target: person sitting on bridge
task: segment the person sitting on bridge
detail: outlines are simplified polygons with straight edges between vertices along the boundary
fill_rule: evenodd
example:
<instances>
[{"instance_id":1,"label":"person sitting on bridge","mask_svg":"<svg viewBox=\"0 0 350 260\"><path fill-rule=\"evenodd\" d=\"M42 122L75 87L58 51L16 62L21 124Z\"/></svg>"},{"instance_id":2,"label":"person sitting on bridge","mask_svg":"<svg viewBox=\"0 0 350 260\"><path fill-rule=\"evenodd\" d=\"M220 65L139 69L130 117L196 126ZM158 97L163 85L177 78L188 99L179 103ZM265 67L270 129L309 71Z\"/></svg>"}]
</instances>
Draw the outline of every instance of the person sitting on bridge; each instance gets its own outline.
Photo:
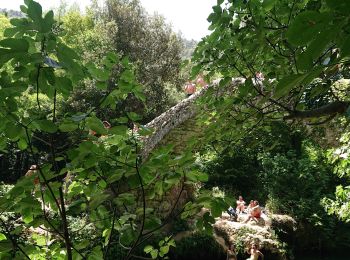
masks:
<instances>
[{"instance_id":1,"label":"person sitting on bridge","mask_svg":"<svg viewBox=\"0 0 350 260\"><path fill-rule=\"evenodd\" d=\"M185 92L187 95L187 97L189 97L195 93L196 92L196 88L195 84L192 83L192 81L188 81L185 86L184 88Z\"/></svg>"},{"instance_id":2,"label":"person sitting on bridge","mask_svg":"<svg viewBox=\"0 0 350 260\"><path fill-rule=\"evenodd\" d=\"M199 74L199 75L196 81L196 85L201 88L205 88L209 86L208 85L205 81L203 75L204 74Z\"/></svg>"}]
</instances>

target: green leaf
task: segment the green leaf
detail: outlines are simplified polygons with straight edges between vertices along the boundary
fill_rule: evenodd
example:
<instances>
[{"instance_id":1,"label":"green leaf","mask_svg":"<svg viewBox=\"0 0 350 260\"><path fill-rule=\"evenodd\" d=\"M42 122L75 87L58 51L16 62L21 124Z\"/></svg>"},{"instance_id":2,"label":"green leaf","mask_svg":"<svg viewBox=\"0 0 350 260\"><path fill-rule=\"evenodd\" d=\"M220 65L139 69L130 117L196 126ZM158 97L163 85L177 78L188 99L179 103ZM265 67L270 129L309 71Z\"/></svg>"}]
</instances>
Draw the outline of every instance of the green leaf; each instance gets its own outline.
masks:
<instances>
[{"instance_id":1,"label":"green leaf","mask_svg":"<svg viewBox=\"0 0 350 260\"><path fill-rule=\"evenodd\" d=\"M28 143L27 142L24 138L20 138L18 142L18 147L20 150L24 150L28 147Z\"/></svg>"},{"instance_id":2,"label":"green leaf","mask_svg":"<svg viewBox=\"0 0 350 260\"><path fill-rule=\"evenodd\" d=\"M147 218L145 221L145 229L147 230L151 230L157 228L161 225L161 221L160 219L155 217L150 217L152 218Z\"/></svg>"},{"instance_id":3,"label":"green leaf","mask_svg":"<svg viewBox=\"0 0 350 260\"><path fill-rule=\"evenodd\" d=\"M220 203L219 199L215 198L211 203L211 211L212 217L210 216L207 217L206 221L212 224L215 223L215 219L213 218L220 217L223 211L225 211L226 207L226 205L222 203Z\"/></svg>"},{"instance_id":4,"label":"green leaf","mask_svg":"<svg viewBox=\"0 0 350 260\"><path fill-rule=\"evenodd\" d=\"M29 44L27 40L23 39L8 38L0 41L0 46L7 48L9 48L16 51L21 52L27 52L29 48Z\"/></svg>"},{"instance_id":5,"label":"green leaf","mask_svg":"<svg viewBox=\"0 0 350 260\"><path fill-rule=\"evenodd\" d=\"M73 122L73 121L66 120L62 122L58 127L60 131L65 132L70 132L74 131L78 128L78 124Z\"/></svg>"},{"instance_id":6,"label":"green leaf","mask_svg":"<svg viewBox=\"0 0 350 260\"><path fill-rule=\"evenodd\" d=\"M83 249L89 246L90 245L90 241L88 240L84 240L81 242L76 244L75 247L75 248L79 249Z\"/></svg>"},{"instance_id":7,"label":"green leaf","mask_svg":"<svg viewBox=\"0 0 350 260\"><path fill-rule=\"evenodd\" d=\"M58 51L59 55L65 59L71 60L76 59L74 60L79 60L79 56L77 54L73 49L69 47L64 44L58 44Z\"/></svg>"},{"instance_id":8,"label":"green leaf","mask_svg":"<svg viewBox=\"0 0 350 260\"><path fill-rule=\"evenodd\" d=\"M132 70L126 69L128 70L124 70L121 74L120 76L121 80L126 81L124 82L128 82L130 83L134 81L135 77L135 75L134 75Z\"/></svg>"},{"instance_id":9,"label":"green leaf","mask_svg":"<svg viewBox=\"0 0 350 260\"><path fill-rule=\"evenodd\" d=\"M74 60L79 60L79 57L74 50L63 44L58 44L57 49L57 55L60 65L65 68L71 73L73 81L77 81L81 80L85 76L83 71L80 65Z\"/></svg>"},{"instance_id":10,"label":"green leaf","mask_svg":"<svg viewBox=\"0 0 350 260\"><path fill-rule=\"evenodd\" d=\"M192 68L191 74L191 78L193 78L197 76L202 69L202 66L199 64L197 65Z\"/></svg>"},{"instance_id":11,"label":"green leaf","mask_svg":"<svg viewBox=\"0 0 350 260\"><path fill-rule=\"evenodd\" d=\"M238 87L239 93L241 97L245 97L246 96L253 91L254 87L253 83L251 78L247 78L244 83L245 84L240 84Z\"/></svg>"},{"instance_id":12,"label":"green leaf","mask_svg":"<svg viewBox=\"0 0 350 260\"><path fill-rule=\"evenodd\" d=\"M44 18L42 23L41 24L41 31L42 33L46 33L50 31L51 31L53 25L55 21L54 20L54 14L52 10L48 11L50 12L47 12Z\"/></svg>"},{"instance_id":13,"label":"green leaf","mask_svg":"<svg viewBox=\"0 0 350 260\"><path fill-rule=\"evenodd\" d=\"M127 122L129 121L127 117L120 117L116 119L117 122L123 124L129 123Z\"/></svg>"},{"instance_id":14,"label":"green leaf","mask_svg":"<svg viewBox=\"0 0 350 260\"><path fill-rule=\"evenodd\" d=\"M124 173L125 172L117 172L115 173L114 173L110 176L108 177L107 182L109 183L113 183L120 180L123 177Z\"/></svg>"},{"instance_id":15,"label":"green leaf","mask_svg":"<svg viewBox=\"0 0 350 260\"><path fill-rule=\"evenodd\" d=\"M168 254L169 250L169 246L167 245L165 246L160 247L160 252L161 256L163 256L167 254Z\"/></svg>"},{"instance_id":16,"label":"green leaf","mask_svg":"<svg viewBox=\"0 0 350 260\"><path fill-rule=\"evenodd\" d=\"M203 172L193 170L193 171L188 172L186 175L187 179L188 179L195 182L198 181L204 182L208 181L208 174L207 174Z\"/></svg>"},{"instance_id":17,"label":"green leaf","mask_svg":"<svg viewBox=\"0 0 350 260\"><path fill-rule=\"evenodd\" d=\"M125 245L130 245L135 239L137 234L136 233L131 227L130 225L124 225L124 229L125 230L121 231L121 235L120 239L122 244Z\"/></svg>"},{"instance_id":18,"label":"green leaf","mask_svg":"<svg viewBox=\"0 0 350 260\"><path fill-rule=\"evenodd\" d=\"M315 60L321 56L330 43L336 36L339 30L339 26L333 26L335 27L331 27L327 30L325 30L319 33L302 54L297 57L297 65L299 70L308 70L312 67L314 59Z\"/></svg>"},{"instance_id":19,"label":"green leaf","mask_svg":"<svg viewBox=\"0 0 350 260\"><path fill-rule=\"evenodd\" d=\"M40 4L34 1L30 1L28 5L27 13L28 17L29 17L38 25L40 25L42 20L42 8Z\"/></svg>"},{"instance_id":20,"label":"green leaf","mask_svg":"<svg viewBox=\"0 0 350 260\"><path fill-rule=\"evenodd\" d=\"M331 8L337 11L345 14L348 15L350 11L350 2L346 0L326 0L327 5Z\"/></svg>"},{"instance_id":21,"label":"green leaf","mask_svg":"<svg viewBox=\"0 0 350 260\"><path fill-rule=\"evenodd\" d=\"M102 237L105 237L105 241L104 245L106 246L109 242L110 237L111 233L111 229L109 228L108 228L104 230L102 234Z\"/></svg>"},{"instance_id":22,"label":"green leaf","mask_svg":"<svg viewBox=\"0 0 350 260\"><path fill-rule=\"evenodd\" d=\"M105 201L108 199L109 199L110 195L108 194L104 194L100 193L102 194L96 194L96 196L94 196L91 200L89 204L91 209L95 209Z\"/></svg>"},{"instance_id":23,"label":"green leaf","mask_svg":"<svg viewBox=\"0 0 350 260\"><path fill-rule=\"evenodd\" d=\"M5 235L2 233L0 233L0 241L5 240L7 239Z\"/></svg>"},{"instance_id":24,"label":"green leaf","mask_svg":"<svg viewBox=\"0 0 350 260\"><path fill-rule=\"evenodd\" d=\"M56 79L55 77L53 68L43 68L41 71L44 77L50 85L55 85L55 81Z\"/></svg>"},{"instance_id":25,"label":"green leaf","mask_svg":"<svg viewBox=\"0 0 350 260\"><path fill-rule=\"evenodd\" d=\"M314 11L306 11L300 13L293 21L287 31L286 35L289 42L297 46L304 45L315 39L319 32L323 31L327 26L331 18L330 13L321 13Z\"/></svg>"},{"instance_id":26,"label":"green leaf","mask_svg":"<svg viewBox=\"0 0 350 260\"><path fill-rule=\"evenodd\" d=\"M23 211L22 212L22 216L23 222L27 224L31 223L34 219L34 217L30 210L31 209L27 209Z\"/></svg>"},{"instance_id":27,"label":"green leaf","mask_svg":"<svg viewBox=\"0 0 350 260\"><path fill-rule=\"evenodd\" d=\"M57 127L52 121L48 120L38 120L33 122L33 124L37 126L37 129L42 131L50 133L54 133L57 132L58 128Z\"/></svg>"},{"instance_id":28,"label":"green leaf","mask_svg":"<svg viewBox=\"0 0 350 260\"><path fill-rule=\"evenodd\" d=\"M91 62L89 62L86 66L89 72L92 76L95 79L99 81L103 81L103 82L108 80L109 78L109 74L110 74L108 70L100 69L95 66L96 65ZM102 89L106 89L106 84L104 84Z\"/></svg>"},{"instance_id":29,"label":"green leaf","mask_svg":"<svg viewBox=\"0 0 350 260\"><path fill-rule=\"evenodd\" d=\"M99 260L103 259L103 254L102 250L100 246L96 246L89 255L88 260Z\"/></svg>"},{"instance_id":30,"label":"green leaf","mask_svg":"<svg viewBox=\"0 0 350 260\"><path fill-rule=\"evenodd\" d=\"M213 6L212 8L214 12L214 13L219 14L223 13L222 12L222 9L220 5L216 5L218 6Z\"/></svg>"},{"instance_id":31,"label":"green leaf","mask_svg":"<svg viewBox=\"0 0 350 260\"><path fill-rule=\"evenodd\" d=\"M13 37L16 33L20 31L20 29L16 27L9 27L11 28L6 28L4 31L3 36L6 37Z\"/></svg>"},{"instance_id":32,"label":"green leaf","mask_svg":"<svg viewBox=\"0 0 350 260\"><path fill-rule=\"evenodd\" d=\"M137 121L141 119L141 116L134 112L128 112L127 114L129 118L133 121Z\"/></svg>"},{"instance_id":33,"label":"green leaf","mask_svg":"<svg viewBox=\"0 0 350 260\"><path fill-rule=\"evenodd\" d=\"M154 249L153 246L149 245L147 245L146 247L145 245L144 252L148 254L149 253Z\"/></svg>"},{"instance_id":34,"label":"green leaf","mask_svg":"<svg viewBox=\"0 0 350 260\"><path fill-rule=\"evenodd\" d=\"M62 93L63 95L68 96L73 89L72 82L69 78L63 77L56 77L55 80L55 86L58 92L58 93Z\"/></svg>"},{"instance_id":35,"label":"green leaf","mask_svg":"<svg viewBox=\"0 0 350 260\"><path fill-rule=\"evenodd\" d=\"M117 136L122 135L126 135L128 130L128 129L126 126L122 125L117 125L119 126L115 126L109 129L109 132L112 134L119 135Z\"/></svg>"},{"instance_id":36,"label":"green leaf","mask_svg":"<svg viewBox=\"0 0 350 260\"><path fill-rule=\"evenodd\" d=\"M108 85L106 81L97 81L95 84L97 88L97 89L102 90L107 90Z\"/></svg>"},{"instance_id":37,"label":"green leaf","mask_svg":"<svg viewBox=\"0 0 350 260\"><path fill-rule=\"evenodd\" d=\"M23 128L11 122L6 123L5 132L8 138L14 141L18 139L23 133Z\"/></svg>"},{"instance_id":38,"label":"green leaf","mask_svg":"<svg viewBox=\"0 0 350 260\"><path fill-rule=\"evenodd\" d=\"M95 117L90 117L86 119L86 124L88 128L94 131L99 134L106 134L107 132L103 125L102 121Z\"/></svg>"},{"instance_id":39,"label":"green leaf","mask_svg":"<svg viewBox=\"0 0 350 260\"><path fill-rule=\"evenodd\" d=\"M263 8L267 11L270 11L274 6L277 0L264 0L262 4Z\"/></svg>"},{"instance_id":40,"label":"green leaf","mask_svg":"<svg viewBox=\"0 0 350 260\"><path fill-rule=\"evenodd\" d=\"M279 98L289 93L290 90L297 86L299 86L305 77L305 75L303 74L297 74L293 75L289 75L280 80L279 81L276 87L276 89L274 95L275 98Z\"/></svg>"},{"instance_id":41,"label":"green leaf","mask_svg":"<svg viewBox=\"0 0 350 260\"><path fill-rule=\"evenodd\" d=\"M135 196L131 193L125 193L118 195L118 196L114 201L117 203L115 204L121 205L125 204L126 205L133 205L134 202L135 204Z\"/></svg>"},{"instance_id":42,"label":"green leaf","mask_svg":"<svg viewBox=\"0 0 350 260\"><path fill-rule=\"evenodd\" d=\"M103 189L105 189L107 187L107 183L103 180L100 180L98 183L99 186Z\"/></svg>"},{"instance_id":43,"label":"green leaf","mask_svg":"<svg viewBox=\"0 0 350 260\"><path fill-rule=\"evenodd\" d=\"M152 259L156 259L158 256L158 250L156 249L154 249L150 252Z\"/></svg>"},{"instance_id":44,"label":"green leaf","mask_svg":"<svg viewBox=\"0 0 350 260\"><path fill-rule=\"evenodd\" d=\"M25 5L20 5L20 9L22 13L27 13L28 9Z\"/></svg>"},{"instance_id":45,"label":"green leaf","mask_svg":"<svg viewBox=\"0 0 350 260\"><path fill-rule=\"evenodd\" d=\"M10 241L0 241L0 252L8 252L12 250L13 249L12 244Z\"/></svg>"}]
</instances>

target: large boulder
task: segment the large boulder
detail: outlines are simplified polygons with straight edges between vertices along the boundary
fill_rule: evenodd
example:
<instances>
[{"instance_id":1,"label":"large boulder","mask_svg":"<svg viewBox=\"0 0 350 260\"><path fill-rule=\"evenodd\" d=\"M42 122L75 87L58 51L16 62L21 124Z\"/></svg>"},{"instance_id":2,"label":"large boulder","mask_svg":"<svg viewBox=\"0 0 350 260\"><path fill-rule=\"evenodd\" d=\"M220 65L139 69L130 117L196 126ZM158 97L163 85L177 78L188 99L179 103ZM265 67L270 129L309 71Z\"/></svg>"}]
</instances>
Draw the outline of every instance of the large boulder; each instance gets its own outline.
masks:
<instances>
[{"instance_id":1,"label":"large boulder","mask_svg":"<svg viewBox=\"0 0 350 260\"><path fill-rule=\"evenodd\" d=\"M215 235L222 238L226 241L226 245L229 246L233 245L237 253L244 254L249 249L252 244L257 244L262 252L265 254L272 255L276 259L287 259L286 251L282 243L275 233L274 229L282 229L288 232L295 230L296 223L294 219L289 216L283 215L272 215L268 217L266 215L257 222L252 220L247 223L242 223L248 216L244 214L238 216L237 222L231 220L229 215L227 213L223 213L221 218L217 218L214 228Z\"/></svg>"}]
</instances>

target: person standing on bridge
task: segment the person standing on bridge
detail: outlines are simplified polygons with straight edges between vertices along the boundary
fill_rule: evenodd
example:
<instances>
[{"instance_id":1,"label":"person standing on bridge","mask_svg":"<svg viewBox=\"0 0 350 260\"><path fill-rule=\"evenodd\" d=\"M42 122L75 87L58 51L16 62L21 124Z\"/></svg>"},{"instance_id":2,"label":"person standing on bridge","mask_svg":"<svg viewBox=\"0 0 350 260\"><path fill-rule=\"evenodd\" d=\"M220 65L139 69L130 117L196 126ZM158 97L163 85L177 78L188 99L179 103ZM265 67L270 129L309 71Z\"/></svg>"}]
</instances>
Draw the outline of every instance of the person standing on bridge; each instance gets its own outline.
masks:
<instances>
[{"instance_id":1,"label":"person standing on bridge","mask_svg":"<svg viewBox=\"0 0 350 260\"><path fill-rule=\"evenodd\" d=\"M196 92L196 88L195 84L192 83L192 81L188 81L185 86L184 88L185 92L187 95L187 97L189 97L195 93Z\"/></svg>"},{"instance_id":2,"label":"person standing on bridge","mask_svg":"<svg viewBox=\"0 0 350 260\"><path fill-rule=\"evenodd\" d=\"M207 82L204 80L204 77L202 73L201 72L197 78L196 83L196 84L198 87L203 88L207 88L208 86Z\"/></svg>"}]
</instances>

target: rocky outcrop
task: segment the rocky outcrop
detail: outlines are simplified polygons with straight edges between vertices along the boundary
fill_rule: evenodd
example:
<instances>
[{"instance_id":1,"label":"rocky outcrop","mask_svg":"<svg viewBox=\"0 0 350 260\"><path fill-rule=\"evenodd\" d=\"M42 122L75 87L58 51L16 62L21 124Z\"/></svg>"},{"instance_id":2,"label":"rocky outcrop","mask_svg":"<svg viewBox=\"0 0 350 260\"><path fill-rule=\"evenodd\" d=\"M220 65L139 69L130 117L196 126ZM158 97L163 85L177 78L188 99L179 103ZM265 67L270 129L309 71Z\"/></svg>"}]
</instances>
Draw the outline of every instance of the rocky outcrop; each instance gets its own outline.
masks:
<instances>
[{"instance_id":1,"label":"rocky outcrop","mask_svg":"<svg viewBox=\"0 0 350 260\"><path fill-rule=\"evenodd\" d=\"M286 231L291 232L290 230L295 230L296 223L294 219L289 216L283 215L272 215L269 217L264 216L258 223L252 220L246 224L239 222L246 219L246 215L242 215L238 217L238 222L231 221L228 215L224 213L221 218L217 219L213 227L216 236L224 239L227 247L232 245L237 253L243 254L252 244L256 244L259 246L260 250L282 260L287 259L286 252L283 244L276 235L274 229L286 229Z\"/></svg>"}]
</instances>

